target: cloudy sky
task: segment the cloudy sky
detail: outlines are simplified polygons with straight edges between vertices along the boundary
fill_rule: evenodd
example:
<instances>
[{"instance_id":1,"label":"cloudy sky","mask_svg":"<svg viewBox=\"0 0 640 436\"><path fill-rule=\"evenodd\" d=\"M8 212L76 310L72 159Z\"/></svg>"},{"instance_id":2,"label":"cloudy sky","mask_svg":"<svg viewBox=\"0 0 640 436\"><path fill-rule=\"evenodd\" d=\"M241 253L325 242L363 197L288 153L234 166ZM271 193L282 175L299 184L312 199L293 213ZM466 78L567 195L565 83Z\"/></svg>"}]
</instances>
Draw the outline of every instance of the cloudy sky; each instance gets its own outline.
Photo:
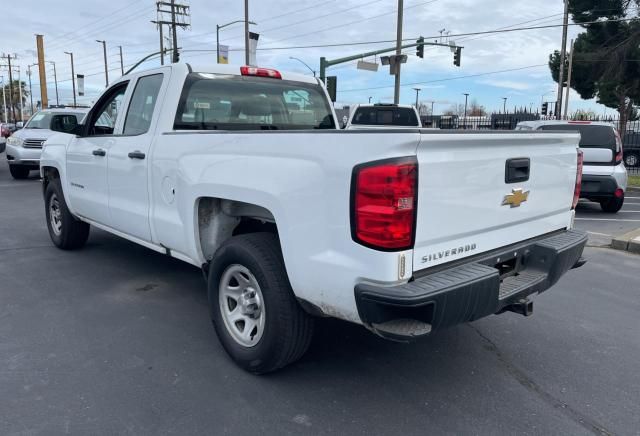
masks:
<instances>
[{"instance_id":1,"label":"cloudy sky","mask_svg":"<svg viewBox=\"0 0 640 436\"><path fill-rule=\"evenodd\" d=\"M156 19L155 0L112 0L108 2L63 0L49 1L22 0L4 12L0 52L16 53L25 78L27 66L35 62L35 33L45 35L46 60L56 62L61 104L72 99L70 61L65 51L74 52L76 73L87 75L87 96L82 102L91 103L105 86L102 47L95 39L107 41L110 79L120 76L119 46L123 47L125 68L150 53L158 50L158 30L150 21ZM508 105L539 108L541 100L555 101L555 87L546 65L549 53L560 46L561 27L478 36L450 37L452 41L464 47L461 69L453 66L453 55L447 47L426 48L424 59L416 58L414 49L407 50L410 59L403 69L401 102L408 104L415 101L415 87L421 87L420 101L436 101L436 114L455 103L464 103L464 92L490 110L502 109L503 97L508 97ZM320 56L333 59L394 45L374 42L393 40L396 35L396 0L260 0L250 0L250 18L258 24L252 29L260 34L258 61L260 65L311 74L301 63L289 58L296 56L317 70ZM422 35L430 42L439 39L442 28L453 35L514 27L560 25L562 20L562 0L512 1L483 0L405 0L404 39L414 39ZM179 44L184 50L180 60L197 63L215 63L216 25L243 18L243 0L191 0L191 29L179 32ZM370 96L374 102L389 102L393 97L393 78L383 66L376 72L359 71L353 62L330 68L327 74L338 75L338 104L366 102ZM231 63L240 64L244 61L242 25L236 24L221 31L221 43L231 46ZM580 100L574 93L570 109L591 108L602 114L605 107ZM55 99L53 68L49 63L47 75L50 102ZM365 45L287 49L288 47L359 43L372 42ZM32 77L35 99L39 98L38 75ZM570 26L569 35L574 37L580 29ZM147 65L159 64L157 59Z\"/></svg>"}]
</instances>

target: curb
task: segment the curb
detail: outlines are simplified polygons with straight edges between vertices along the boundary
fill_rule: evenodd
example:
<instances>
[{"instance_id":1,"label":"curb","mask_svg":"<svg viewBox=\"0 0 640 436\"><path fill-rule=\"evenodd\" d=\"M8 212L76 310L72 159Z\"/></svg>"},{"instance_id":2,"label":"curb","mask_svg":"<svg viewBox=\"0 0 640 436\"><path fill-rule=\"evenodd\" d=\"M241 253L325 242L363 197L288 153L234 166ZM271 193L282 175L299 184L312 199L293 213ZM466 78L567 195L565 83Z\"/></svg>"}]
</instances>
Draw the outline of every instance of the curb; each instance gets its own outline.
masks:
<instances>
[{"instance_id":1,"label":"curb","mask_svg":"<svg viewBox=\"0 0 640 436\"><path fill-rule=\"evenodd\" d=\"M640 228L613 239L611 246L614 249L626 251L633 253L640 254Z\"/></svg>"}]
</instances>

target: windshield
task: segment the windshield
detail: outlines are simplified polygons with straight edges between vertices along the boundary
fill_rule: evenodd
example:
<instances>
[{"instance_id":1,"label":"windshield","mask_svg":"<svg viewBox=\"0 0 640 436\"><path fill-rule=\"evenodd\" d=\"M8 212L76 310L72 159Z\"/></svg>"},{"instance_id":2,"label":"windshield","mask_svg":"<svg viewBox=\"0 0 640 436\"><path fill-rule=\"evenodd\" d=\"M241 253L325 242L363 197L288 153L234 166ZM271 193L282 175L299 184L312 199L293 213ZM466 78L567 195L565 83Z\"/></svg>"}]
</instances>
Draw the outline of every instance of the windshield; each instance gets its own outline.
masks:
<instances>
[{"instance_id":1,"label":"windshield","mask_svg":"<svg viewBox=\"0 0 640 436\"><path fill-rule=\"evenodd\" d=\"M70 115L75 116L79 124L84 114L71 113L57 112L36 112L27 123L24 128L29 129L51 129L51 122L55 114L56 115Z\"/></svg>"},{"instance_id":2,"label":"windshield","mask_svg":"<svg viewBox=\"0 0 640 436\"><path fill-rule=\"evenodd\" d=\"M389 107L358 107L351 123L357 125L388 126L405 126L416 127L420 125L414 110L409 108Z\"/></svg>"},{"instance_id":3,"label":"windshield","mask_svg":"<svg viewBox=\"0 0 640 436\"><path fill-rule=\"evenodd\" d=\"M577 131L581 133L581 138L579 146L582 148L607 148L615 150L616 146L616 140L614 130L612 126L596 125L574 124L556 124L552 125L545 125L541 127L541 130L550 131Z\"/></svg>"},{"instance_id":4,"label":"windshield","mask_svg":"<svg viewBox=\"0 0 640 436\"><path fill-rule=\"evenodd\" d=\"M226 76L208 74L192 73L187 77L176 116L174 128L180 130L291 130L318 129L334 129L335 125L331 109L323 89L319 85L266 78Z\"/></svg>"}]
</instances>

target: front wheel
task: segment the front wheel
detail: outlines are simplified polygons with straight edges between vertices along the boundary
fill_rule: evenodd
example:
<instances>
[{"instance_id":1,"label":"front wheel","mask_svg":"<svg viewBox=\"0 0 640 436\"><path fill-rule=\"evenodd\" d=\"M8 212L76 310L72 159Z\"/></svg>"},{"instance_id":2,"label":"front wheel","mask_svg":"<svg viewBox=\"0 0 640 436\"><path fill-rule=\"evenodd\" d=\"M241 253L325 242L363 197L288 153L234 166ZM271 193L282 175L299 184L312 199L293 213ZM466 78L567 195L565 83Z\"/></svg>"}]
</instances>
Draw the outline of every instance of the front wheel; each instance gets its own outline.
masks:
<instances>
[{"instance_id":1,"label":"front wheel","mask_svg":"<svg viewBox=\"0 0 640 436\"><path fill-rule=\"evenodd\" d=\"M89 224L78 220L70 213L65 201L59 179L53 179L47 186L45 193L45 210L48 230L52 242L59 248L66 250L71 250L80 248L85 245L89 235L90 229Z\"/></svg>"},{"instance_id":2,"label":"front wheel","mask_svg":"<svg viewBox=\"0 0 640 436\"><path fill-rule=\"evenodd\" d=\"M9 165L10 173L14 179L19 180L27 179L29 175L30 171L29 167L27 167L19 165Z\"/></svg>"},{"instance_id":3,"label":"front wheel","mask_svg":"<svg viewBox=\"0 0 640 436\"><path fill-rule=\"evenodd\" d=\"M614 197L600 202L601 207L604 212L609 213L616 213L623 207L624 201L624 196L620 197L621 198Z\"/></svg>"},{"instance_id":4,"label":"front wheel","mask_svg":"<svg viewBox=\"0 0 640 436\"><path fill-rule=\"evenodd\" d=\"M275 235L268 233L256 233L233 237L222 245L217 252L209 270L208 290L211 318L221 343L236 364L249 372L261 374L277 370L299 359L306 352L311 340L313 329L313 319L301 308L292 291L285 268L278 240Z\"/></svg>"}]
</instances>

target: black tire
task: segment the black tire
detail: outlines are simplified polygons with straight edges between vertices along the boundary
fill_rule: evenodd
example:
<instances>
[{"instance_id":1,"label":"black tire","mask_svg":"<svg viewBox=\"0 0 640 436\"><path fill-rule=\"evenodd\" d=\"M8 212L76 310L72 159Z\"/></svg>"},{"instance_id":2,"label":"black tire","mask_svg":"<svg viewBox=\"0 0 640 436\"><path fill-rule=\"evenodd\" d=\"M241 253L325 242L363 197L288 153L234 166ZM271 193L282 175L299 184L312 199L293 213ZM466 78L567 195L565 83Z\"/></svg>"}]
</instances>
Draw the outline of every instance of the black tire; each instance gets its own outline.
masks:
<instances>
[{"instance_id":1,"label":"black tire","mask_svg":"<svg viewBox=\"0 0 640 436\"><path fill-rule=\"evenodd\" d=\"M88 238L90 231L90 225L77 219L70 213L65 201L59 179L55 179L49 182L45 191L45 211L48 230L52 241L59 249L70 250L78 249L84 246ZM51 217L53 213L56 217L55 224Z\"/></svg>"},{"instance_id":2,"label":"black tire","mask_svg":"<svg viewBox=\"0 0 640 436\"><path fill-rule=\"evenodd\" d=\"M619 198L614 197L600 202L601 207L604 212L609 213L616 213L623 207L624 201L624 195Z\"/></svg>"},{"instance_id":3,"label":"black tire","mask_svg":"<svg viewBox=\"0 0 640 436\"><path fill-rule=\"evenodd\" d=\"M28 167L23 166L19 165L9 165L10 173L14 179L20 180L27 179L29 175L30 171L30 168Z\"/></svg>"},{"instance_id":4,"label":"black tire","mask_svg":"<svg viewBox=\"0 0 640 436\"><path fill-rule=\"evenodd\" d=\"M625 165L628 167L633 167L640 166L640 158L638 154L634 153L629 153L624 157Z\"/></svg>"},{"instance_id":5,"label":"black tire","mask_svg":"<svg viewBox=\"0 0 640 436\"><path fill-rule=\"evenodd\" d=\"M277 370L301 358L308 348L313 334L314 320L303 310L294 296L286 271L278 239L273 233L255 233L232 237L219 248L210 266L208 281L208 292L211 318L219 339L226 351L238 366L252 373L263 374ZM244 346L235 339L225 323L220 303L220 284L225 272L235 266L245 267L255 278L260 289L264 310L264 330L258 341L252 346Z\"/></svg>"}]
</instances>

